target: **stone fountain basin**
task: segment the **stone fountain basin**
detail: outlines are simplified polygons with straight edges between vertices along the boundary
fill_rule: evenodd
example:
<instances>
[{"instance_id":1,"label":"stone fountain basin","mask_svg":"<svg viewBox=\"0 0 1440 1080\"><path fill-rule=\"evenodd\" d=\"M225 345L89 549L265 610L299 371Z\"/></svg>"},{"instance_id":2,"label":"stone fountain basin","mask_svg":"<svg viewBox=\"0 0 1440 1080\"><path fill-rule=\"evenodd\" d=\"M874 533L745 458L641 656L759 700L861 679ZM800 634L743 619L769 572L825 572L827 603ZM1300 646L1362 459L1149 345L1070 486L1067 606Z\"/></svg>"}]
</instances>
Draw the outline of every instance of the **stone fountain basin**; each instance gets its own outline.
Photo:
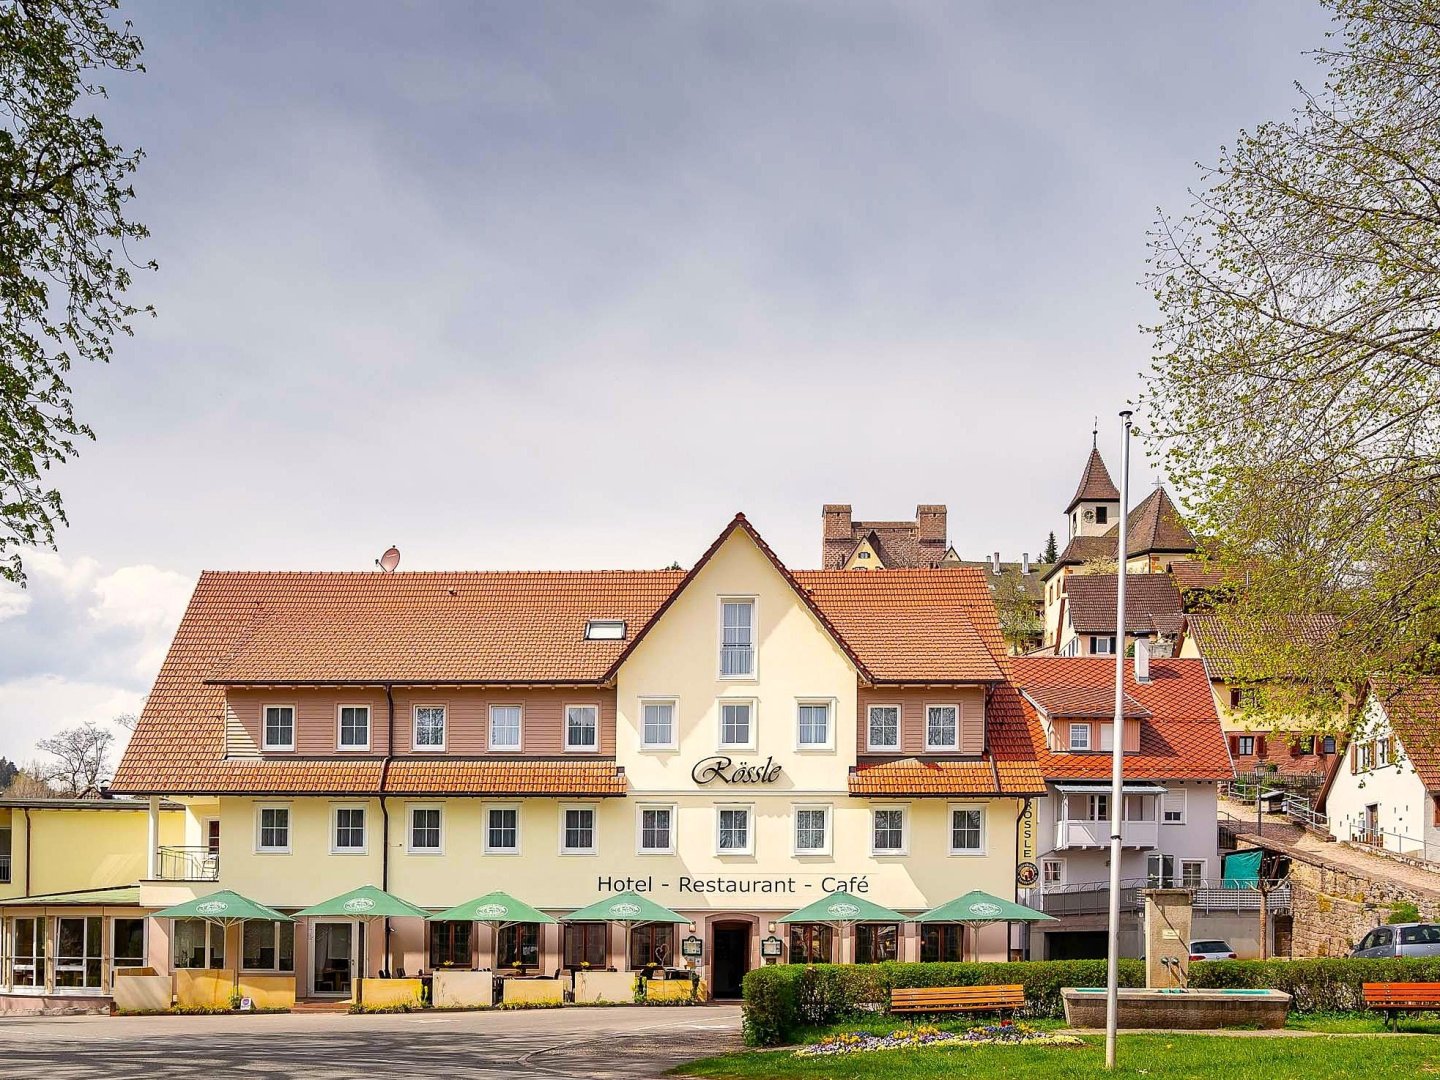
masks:
<instances>
[{"instance_id":1,"label":"stone fountain basin","mask_svg":"<svg viewBox=\"0 0 1440 1080\"><path fill-rule=\"evenodd\" d=\"M1132 1029L1214 1029L1228 1027L1282 1028L1286 1021L1292 996L1277 990L1228 989L1123 989L1119 990L1118 1027ZM1106 1024L1106 993L1104 988L1063 988L1061 992L1067 1025L1079 1029L1103 1029Z\"/></svg>"}]
</instances>

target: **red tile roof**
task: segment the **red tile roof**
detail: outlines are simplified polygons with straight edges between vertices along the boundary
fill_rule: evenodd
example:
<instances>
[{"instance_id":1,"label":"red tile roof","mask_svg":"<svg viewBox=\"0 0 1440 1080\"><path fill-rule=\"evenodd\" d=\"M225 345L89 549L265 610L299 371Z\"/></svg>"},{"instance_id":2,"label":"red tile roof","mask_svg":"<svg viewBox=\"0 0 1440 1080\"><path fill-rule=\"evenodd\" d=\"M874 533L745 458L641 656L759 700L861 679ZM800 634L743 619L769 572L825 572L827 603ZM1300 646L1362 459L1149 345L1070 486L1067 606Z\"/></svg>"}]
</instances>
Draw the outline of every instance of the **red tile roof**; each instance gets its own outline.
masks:
<instances>
[{"instance_id":1,"label":"red tile roof","mask_svg":"<svg viewBox=\"0 0 1440 1080\"><path fill-rule=\"evenodd\" d=\"M1198 548L1194 537L1163 487L1158 487L1129 512L1127 523L1127 553L1132 556L1153 552L1195 552ZM1113 545L1118 534L1118 522L1106 533Z\"/></svg>"},{"instance_id":2,"label":"red tile roof","mask_svg":"<svg viewBox=\"0 0 1440 1080\"><path fill-rule=\"evenodd\" d=\"M1335 616L1326 614L1254 618L1235 613L1225 614L1187 614L1184 620L1184 633L1193 639L1212 679L1226 681L1233 679L1247 666L1246 655L1264 654L1272 665L1277 659L1288 671L1304 668L1307 650L1321 650L1334 645L1340 622Z\"/></svg>"},{"instance_id":3,"label":"red tile roof","mask_svg":"<svg viewBox=\"0 0 1440 1080\"><path fill-rule=\"evenodd\" d=\"M1203 665L1198 660L1152 659L1150 683L1136 683L1132 663L1126 662L1124 692L1151 714L1141 721L1140 752L1125 754L1125 773L1130 779L1158 780L1218 780L1233 777L1234 771ZM1110 658L1021 657L1011 661L1016 684L1028 694L1037 695L1049 690L1108 689L1113 701L1114 660ZM1057 753L1049 751L1038 713L1026 702L1033 747L1046 780L1110 778L1110 754Z\"/></svg>"},{"instance_id":4,"label":"red tile roof","mask_svg":"<svg viewBox=\"0 0 1440 1080\"><path fill-rule=\"evenodd\" d=\"M1097 449L1092 448L1075 494L1065 510L1066 515L1081 501L1119 501L1120 496Z\"/></svg>"},{"instance_id":5,"label":"red tile roof","mask_svg":"<svg viewBox=\"0 0 1440 1080\"><path fill-rule=\"evenodd\" d=\"M1072 574L1065 581L1070 622L1077 633L1115 634L1116 630L1117 592L1118 574ZM1127 633L1149 634L1155 632L1155 616L1179 615L1182 610L1179 592L1168 576L1161 574L1126 574L1125 629Z\"/></svg>"},{"instance_id":6,"label":"red tile roof","mask_svg":"<svg viewBox=\"0 0 1440 1080\"><path fill-rule=\"evenodd\" d=\"M241 791L377 790L377 763L352 761L224 761L224 686L237 684L442 683L604 683L696 570L679 571L340 573L239 572L202 574L112 786L117 793ZM742 516L737 516L703 558L707 559L736 529L747 532L852 660L863 678L884 682L997 682L1005 678L1005 647L983 574L971 569L789 572ZM478 763L441 759L430 782L442 790L470 790L449 784L494 784ZM620 618L628 623L627 641L587 641L582 634L588 618ZM586 774L587 792L608 793L612 781ZM395 776L411 776L417 766L408 765Z\"/></svg>"},{"instance_id":7,"label":"red tile roof","mask_svg":"<svg viewBox=\"0 0 1440 1080\"><path fill-rule=\"evenodd\" d=\"M1372 680L1370 691L1382 706L1410 764L1419 776L1429 792L1440 792L1440 677L1416 677L1403 682L1392 680Z\"/></svg>"},{"instance_id":8,"label":"red tile roof","mask_svg":"<svg viewBox=\"0 0 1440 1080\"><path fill-rule=\"evenodd\" d=\"M1082 565L1088 562L1104 560L1114 564L1118 555L1117 542L1113 537L1103 536L1081 536L1072 537L1055 562L1042 572L1042 580L1047 580L1066 566Z\"/></svg>"},{"instance_id":9,"label":"red tile roof","mask_svg":"<svg viewBox=\"0 0 1440 1080\"><path fill-rule=\"evenodd\" d=\"M1022 692L1027 699L1050 716L1079 718L1088 717L1114 717L1114 697L1113 686L1093 685L1069 686L1040 683L1035 685L1022 687ZM1129 694L1123 694L1123 716L1129 718L1148 717L1152 714Z\"/></svg>"}]
</instances>

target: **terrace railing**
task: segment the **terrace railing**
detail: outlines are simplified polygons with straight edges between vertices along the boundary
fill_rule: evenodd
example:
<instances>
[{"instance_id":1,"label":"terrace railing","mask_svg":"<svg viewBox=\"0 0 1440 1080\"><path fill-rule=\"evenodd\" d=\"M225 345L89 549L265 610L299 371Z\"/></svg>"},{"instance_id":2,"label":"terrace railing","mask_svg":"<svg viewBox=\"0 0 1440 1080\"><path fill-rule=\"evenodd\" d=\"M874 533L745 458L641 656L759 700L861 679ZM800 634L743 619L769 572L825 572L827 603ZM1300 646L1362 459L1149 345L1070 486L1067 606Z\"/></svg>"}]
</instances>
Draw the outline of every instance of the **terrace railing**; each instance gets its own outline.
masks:
<instances>
[{"instance_id":1,"label":"terrace railing","mask_svg":"<svg viewBox=\"0 0 1440 1080\"><path fill-rule=\"evenodd\" d=\"M217 881L219 877L219 854L204 846L160 846L157 852L157 875L159 880L184 881Z\"/></svg>"},{"instance_id":2,"label":"terrace railing","mask_svg":"<svg viewBox=\"0 0 1440 1080\"><path fill-rule=\"evenodd\" d=\"M1120 908L1123 914L1142 910L1144 889L1160 887L1179 887L1193 890L1193 908L1202 911L1260 911L1261 891L1255 887L1238 888L1226 887L1219 881L1184 882L1174 879L1131 878L1121 881ZM1045 887L1039 896L1041 910L1053 916L1106 914L1109 906L1109 884L1105 880ZM1282 914L1290 911L1291 899L1290 884L1282 882L1269 882L1269 912Z\"/></svg>"}]
</instances>

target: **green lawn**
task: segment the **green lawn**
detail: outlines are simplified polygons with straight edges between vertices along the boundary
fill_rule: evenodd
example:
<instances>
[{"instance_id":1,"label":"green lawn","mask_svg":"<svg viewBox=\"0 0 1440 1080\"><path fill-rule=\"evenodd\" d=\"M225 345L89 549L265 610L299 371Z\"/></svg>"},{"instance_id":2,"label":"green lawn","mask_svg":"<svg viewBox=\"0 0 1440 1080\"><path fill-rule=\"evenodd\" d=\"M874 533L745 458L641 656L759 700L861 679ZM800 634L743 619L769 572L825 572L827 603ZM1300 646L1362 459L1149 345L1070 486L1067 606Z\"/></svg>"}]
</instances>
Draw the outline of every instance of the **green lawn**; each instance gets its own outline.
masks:
<instances>
[{"instance_id":1,"label":"green lawn","mask_svg":"<svg viewBox=\"0 0 1440 1080\"><path fill-rule=\"evenodd\" d=\"M745 1052L698 1060L675 1070L678 1074L727 1080L788 1080L792 1078L822 1078L828 1080L953 1080L958 1075L968 1080L1054 1080L1058 1075L1070 1080L1116 1076L1164 1080L1228 1078L1232 1080L1315 1080L1328 1077L1407 1078L1440 1072L1440 1041L1429 1037L1295 1036L1121 1035L1118 1070L1112 1074L1104 1070L1103 1036L1086 1036L1084 1047L1066 1048L979 1047L970 1049L932 1048L798 1059L789 1051ZM868 1025L846 1025L848 1031Z\"/></svg>"}]
</instances>

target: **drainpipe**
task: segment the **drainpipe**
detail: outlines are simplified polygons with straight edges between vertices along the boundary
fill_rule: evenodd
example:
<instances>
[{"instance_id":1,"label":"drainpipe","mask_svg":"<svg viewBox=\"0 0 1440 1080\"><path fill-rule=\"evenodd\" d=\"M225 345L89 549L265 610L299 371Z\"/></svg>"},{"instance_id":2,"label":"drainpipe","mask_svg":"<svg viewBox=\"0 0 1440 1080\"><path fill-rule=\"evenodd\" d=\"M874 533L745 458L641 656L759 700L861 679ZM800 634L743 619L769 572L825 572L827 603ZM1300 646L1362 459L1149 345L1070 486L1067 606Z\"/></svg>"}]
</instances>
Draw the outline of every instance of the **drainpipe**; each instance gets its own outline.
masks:
<instances>
[{"instance_id":1,"label":"drainpipe","mask_svg":"<svg viewBox=\"0 0 1440 1080\"><path fill-rule=\"evenodd\" d=\"M381 889L388 891L389 848L388 807L385 793L389 767L393 754L393 734L394 712L393 685L386 683L385 688L387 703L387 724L386 753L383 760L379 784L379 802L382 815L382 878ZM391 968L390 937L391 933L390 918L386 917L383 922L384 966L388 972Z\"/></svg>"}]
</instances>

